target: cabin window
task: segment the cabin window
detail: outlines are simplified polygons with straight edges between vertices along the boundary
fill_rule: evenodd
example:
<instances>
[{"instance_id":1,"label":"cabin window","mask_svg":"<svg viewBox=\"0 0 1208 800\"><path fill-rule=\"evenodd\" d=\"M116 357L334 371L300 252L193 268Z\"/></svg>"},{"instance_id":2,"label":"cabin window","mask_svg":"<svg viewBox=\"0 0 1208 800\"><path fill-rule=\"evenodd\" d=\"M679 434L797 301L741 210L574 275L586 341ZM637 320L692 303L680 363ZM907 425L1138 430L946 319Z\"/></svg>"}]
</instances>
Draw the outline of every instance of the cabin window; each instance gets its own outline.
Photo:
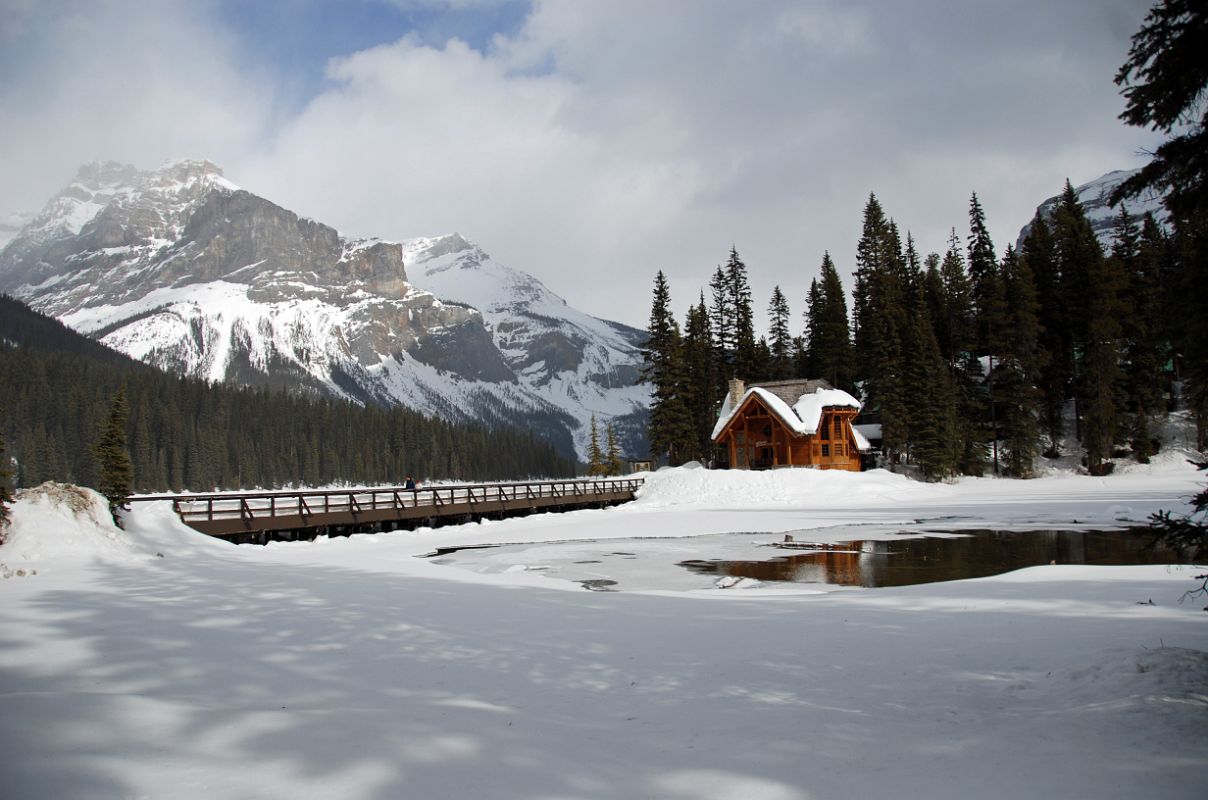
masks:
<instances>
[{"instance_id":1,"label":"cabin window","mask_svg":"<svg viewBox=\"0 0 1208 800\"><path fill-rule=\"evenodd\" d=\"M822 440L830 440L830 428L829 421L824 421L821 427L820 435Z\"/></svg>"},{"instance_id":2,"label":"cabin window","mask_svg":"<svg viewBox=\"0 0 1208 800\"><path fill-rule=\"evenodd\" d=\"M834 431L834 439L842 439L842 420L837 417L833 419Z\"/></svg>"},{"instance_id":3,"label":"cabin window","mask_svg":"<svg viewBox=\"0 0 1208 800\"><path fill-rule=\"evenodd\" d=\"M829 457L830 453L830 444L821 444L821 455L824 457Z\"/></svg>"}]
</instances>

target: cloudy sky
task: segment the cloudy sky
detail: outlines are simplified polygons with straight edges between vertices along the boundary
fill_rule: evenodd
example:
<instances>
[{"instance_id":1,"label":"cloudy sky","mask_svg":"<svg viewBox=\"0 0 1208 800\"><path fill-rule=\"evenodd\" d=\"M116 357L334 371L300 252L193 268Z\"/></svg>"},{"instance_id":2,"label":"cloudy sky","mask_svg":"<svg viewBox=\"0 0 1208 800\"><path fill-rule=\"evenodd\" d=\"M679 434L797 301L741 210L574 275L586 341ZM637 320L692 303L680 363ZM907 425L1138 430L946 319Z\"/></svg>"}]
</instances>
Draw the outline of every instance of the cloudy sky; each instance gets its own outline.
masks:
<instances>
[{"instance_id":1,"label":"cloudy sky","mask_svg":"<svg viewBox=\"0 0 1208 800\"><path fill-rule=\"evenodd\" d=\"M1116 120L1124 105L1112 80L1149 5L1148 0L911 0L580 0L517 2L482 0L0 0L0 213L39 208L85 161L110 159L150 168L173 158L210 158L238 185L351 235L407 238L459 231L505 264L533 273L571 304L593 314L645 327L654 272L665 271L680 316L734 244L747 264L760 314L775 283L784 289L799 324L806 289L827 249L847 275L870 191L925 252L943 250L953 226L964 239L970 193L978 192L1000 253L1044 198L1112 170L1138 167L1155 137Z\"/></svg>"}]
</instances>

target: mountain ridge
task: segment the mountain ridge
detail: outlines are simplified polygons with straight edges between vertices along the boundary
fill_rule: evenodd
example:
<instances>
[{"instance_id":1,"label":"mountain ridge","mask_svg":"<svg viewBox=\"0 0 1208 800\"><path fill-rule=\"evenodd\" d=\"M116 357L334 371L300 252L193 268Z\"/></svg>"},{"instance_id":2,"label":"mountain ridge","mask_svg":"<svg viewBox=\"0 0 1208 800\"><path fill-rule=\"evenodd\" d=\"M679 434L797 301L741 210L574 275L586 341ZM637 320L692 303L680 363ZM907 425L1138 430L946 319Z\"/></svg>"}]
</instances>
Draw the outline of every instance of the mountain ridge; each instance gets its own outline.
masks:
<instances>
[{"instance_id":1,"label":"mountain ridge","mask_svg":"<svg viewBox=\"0 0 1208 800\"><path fill-rule=\"evenodd\" d=\"M210 161L177 161L146 172L110 161L87 165L0 252L0 289L135 358L182 374L247 385L294 386L300 390L383 405L400 404L452 420L514 425L537 430L567 453L585 454L590 416L616 425L628 454L643 454L647 390L635 385L642 332L578 312L529 275L494 262L484 250L457 234L399 242L344 238L333 228L299 216L234 184Z\"/></svg>"}]
</instances>

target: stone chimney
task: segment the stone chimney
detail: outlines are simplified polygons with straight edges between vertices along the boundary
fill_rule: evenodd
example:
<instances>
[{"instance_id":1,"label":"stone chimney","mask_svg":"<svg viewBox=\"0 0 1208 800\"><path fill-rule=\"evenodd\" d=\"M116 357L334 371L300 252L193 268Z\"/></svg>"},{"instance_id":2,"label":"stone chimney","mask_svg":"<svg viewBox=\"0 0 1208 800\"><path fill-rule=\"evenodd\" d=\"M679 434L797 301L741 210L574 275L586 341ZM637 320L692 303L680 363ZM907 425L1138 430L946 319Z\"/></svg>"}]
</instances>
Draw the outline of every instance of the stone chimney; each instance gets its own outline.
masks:
<instances>
[{"instance_id":1,"label":"stone chimney","mask_svg":"<svg viewBox=\"0 0 1208 800\"><path fill-rule=\"evenodd\" d=\"M733 378L728 381L730 408L735 409L741 401L746 389L744 381L737 378Z\"/></svg>"}]
</instances>

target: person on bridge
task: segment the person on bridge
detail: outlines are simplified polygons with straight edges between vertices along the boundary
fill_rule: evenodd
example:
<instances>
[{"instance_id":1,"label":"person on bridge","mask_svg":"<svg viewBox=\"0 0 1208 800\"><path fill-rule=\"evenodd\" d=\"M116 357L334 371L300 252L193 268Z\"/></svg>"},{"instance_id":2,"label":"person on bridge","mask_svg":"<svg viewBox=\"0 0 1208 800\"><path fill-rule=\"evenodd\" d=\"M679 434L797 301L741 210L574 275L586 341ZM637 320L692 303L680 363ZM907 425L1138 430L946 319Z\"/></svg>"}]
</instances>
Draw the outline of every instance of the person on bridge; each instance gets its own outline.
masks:
<instances>
[{"instance_id":1,"label":"person on bridge","mask_svg":"<svg viewBox=\"0 0 1208 800\"><path fill-rule=\"evenodd\" d=\"M416 484L411 475L407 475L405 480L405 484L404 488L410 490L416 489Z\"/></svg>"}]
</instances>

